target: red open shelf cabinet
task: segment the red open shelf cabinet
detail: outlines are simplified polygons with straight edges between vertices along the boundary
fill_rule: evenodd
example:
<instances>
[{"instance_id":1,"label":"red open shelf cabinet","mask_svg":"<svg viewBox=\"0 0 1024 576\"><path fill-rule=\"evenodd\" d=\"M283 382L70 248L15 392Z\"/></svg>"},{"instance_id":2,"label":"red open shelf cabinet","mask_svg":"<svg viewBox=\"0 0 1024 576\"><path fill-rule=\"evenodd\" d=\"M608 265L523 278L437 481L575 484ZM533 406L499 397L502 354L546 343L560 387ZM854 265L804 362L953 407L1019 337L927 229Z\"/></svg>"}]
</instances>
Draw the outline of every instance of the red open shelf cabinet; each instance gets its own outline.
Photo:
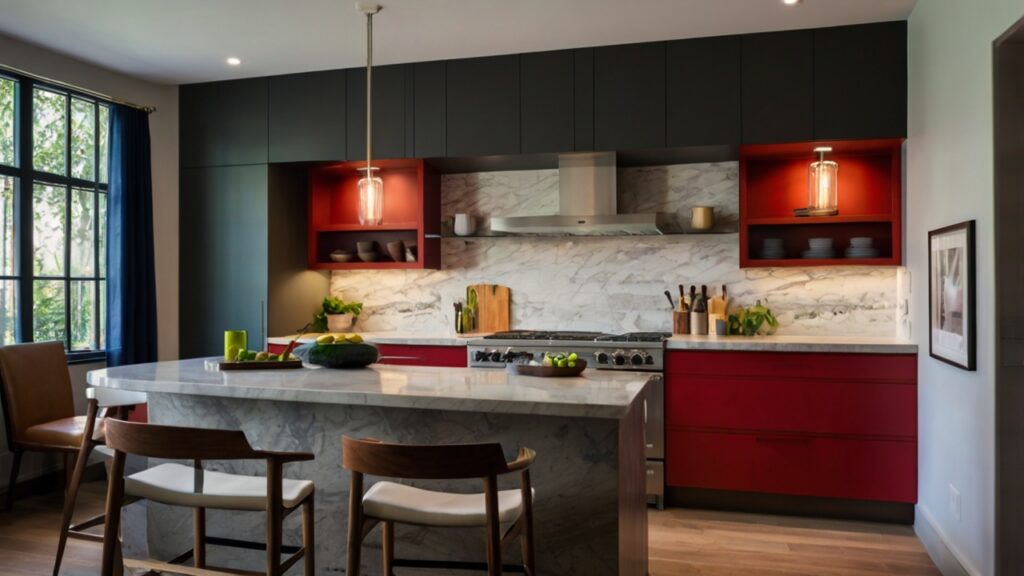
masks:
<instances>
[{"instance_id":1,"label":"red open shelf cabinet","mask_svg":"<svg viewBox=\"0 0 1024 576\"><path fill-rule=\"evenodd\" d=\"M902 261L902 178L901 139L813 142L742 146L740 152L740 263L742 268L759 267L853 265L900 265ZM834 151L825 157L839 163L838 214L834 216L796 217L793 210L807 206L808 166L816 157L812 150L819 146L831 146ZM842 257L852 237L867 236L873 238L880 257L858 259ZM837 258L825 259L802 259L800 254L809 248L808 238L831 237ZM782 238L785 248L785 259L760 259L758 255L766 238Z\"/></svg>"},{"instance_id":2,"label":"red open shelf cabinet","mask_svg":"<svg viewBox=\"0 0 1024 576\"><path fill-rule=\"evenodd\" d=\"M316 166L309 170L309 219L308 260L310 268L339 270L354 269L435 269L440 267L440 179L438 174L418 159L405 160L380 160L374 162L384 183L383 220L380 226L365 226L358 223L358 182L362 175L357 169L365 167L365 162L350 162ZM329 253L340 248L356 254L356 242L376 241L383 258L376 262L355 261L340 263L330 261ZM400 262L391 260L386 252L385 243L398 240L417 243L417 262Z\"/></svg>"}]
</instances>

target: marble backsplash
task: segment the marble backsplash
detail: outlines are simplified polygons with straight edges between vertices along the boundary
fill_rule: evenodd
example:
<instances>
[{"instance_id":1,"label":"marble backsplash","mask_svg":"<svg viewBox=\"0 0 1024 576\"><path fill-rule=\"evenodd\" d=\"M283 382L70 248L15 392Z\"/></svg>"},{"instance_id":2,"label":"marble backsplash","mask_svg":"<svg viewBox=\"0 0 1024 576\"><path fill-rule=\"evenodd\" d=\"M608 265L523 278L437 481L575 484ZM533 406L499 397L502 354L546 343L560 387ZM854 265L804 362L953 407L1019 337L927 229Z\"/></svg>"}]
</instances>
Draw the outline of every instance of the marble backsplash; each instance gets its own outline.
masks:
<instances>
[{"instance_id":1,"label":"marble backsplash","mask_svg":"<svg viewBox=\"0 0 1024 576\"><path fill-rule=\"evenodd\" d=\"M871 267L739 269L738 229L738 164L731 162L619 169L619 212L660 211L675 213L683 223L688 221L690 206L715 205L721 234L624 237L543 237L445 238L442 242L442 270L345 271L332 273L331 292L336 296L365 303L359 326L361 330L444 331L453 327L453 303L464 298L467 284L496 283L512 288L513 328L612 331L669 331L672 320L663 291L670 288L675 298L678 284L705 284L716 289L726 283L733 303L747 306L765 299L781 321L779 334L841 334L851 336L896 336L898 332L898 268ZM477 215L484 233L488 215L531 215L555 213L558 202L558 170L445 175L442 180L442 216L447 218L458 211Z\"/></svg>"}]
</instances>

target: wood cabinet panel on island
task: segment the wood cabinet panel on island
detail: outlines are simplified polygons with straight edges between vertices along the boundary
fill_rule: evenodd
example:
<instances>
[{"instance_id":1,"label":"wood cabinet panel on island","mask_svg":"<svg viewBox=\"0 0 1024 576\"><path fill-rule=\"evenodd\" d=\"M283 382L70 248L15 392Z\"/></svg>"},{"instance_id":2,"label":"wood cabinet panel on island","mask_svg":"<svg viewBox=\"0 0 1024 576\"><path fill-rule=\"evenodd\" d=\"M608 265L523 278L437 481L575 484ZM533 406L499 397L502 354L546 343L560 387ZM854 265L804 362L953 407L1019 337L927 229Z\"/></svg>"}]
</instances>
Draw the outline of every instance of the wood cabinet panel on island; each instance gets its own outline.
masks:
<instances>
[{"instance_id":1,"label":"wood cabinet panel on island","mask_svg":"<svg viewBox=\"0 0 1024 576\"><path fill-rule=\"evenodd\" d=\"M674 487L910 503L916 502L917 360L914 354L860 354L706 351L668 351L666 374L666 456L667 484Z\"/></svg>"}]
</instances>

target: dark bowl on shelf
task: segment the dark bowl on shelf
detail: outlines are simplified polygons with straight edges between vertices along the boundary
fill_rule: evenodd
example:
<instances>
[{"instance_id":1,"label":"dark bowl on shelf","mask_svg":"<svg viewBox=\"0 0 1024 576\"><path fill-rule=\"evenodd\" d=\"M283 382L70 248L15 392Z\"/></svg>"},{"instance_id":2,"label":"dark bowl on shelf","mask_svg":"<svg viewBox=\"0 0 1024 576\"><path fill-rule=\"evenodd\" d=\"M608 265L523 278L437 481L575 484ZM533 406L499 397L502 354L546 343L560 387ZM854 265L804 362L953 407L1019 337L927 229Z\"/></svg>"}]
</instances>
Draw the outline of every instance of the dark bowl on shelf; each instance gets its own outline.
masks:
<instances>
[{"instance_id":1,"label":"dark bowl on shelf","mask_svg":"<svg viewBox=\"0 0 1024 576\"><path fill-rule=\"evenodd\" d=\"M378 252L377 241L360 241L356 243L357 250L360 254L365 253Z\"/></svg>"},{"instance_id":2,"label":"dark bowl on shelf","mask_svg":"<svg viewBox=\"0 0 1024 576\"><path fill-rule=\"evenodd\" d=\"M334 262L340 263L344 263L352 261L354 259L355 255L349 252L343 251L336 251L329 254L329 258Z\"/></svg>"},{"instance_id":3,"label":"dark bowl on shelf","mask_svg":"<svg viewBox=\"0 0 1024 576\"><path fill-rule=\"evenodd\" d=\"M381 254L375 251L373 252L359 252L359 257L361 261L366 262L376 262L380 260Z\"/></svg>"},{"instance_id":4,"label":"dark bowl on shelf","mask_svg":"<svg viewBox=\"0 0 1024 576\"><path fill-rule=\"evenodd\" d=\"M389 256L396 262L405 262L405 245L403 241L399 240L398 241L388 242L386 245L386 249Z\"/></svg>"}]
</instances>

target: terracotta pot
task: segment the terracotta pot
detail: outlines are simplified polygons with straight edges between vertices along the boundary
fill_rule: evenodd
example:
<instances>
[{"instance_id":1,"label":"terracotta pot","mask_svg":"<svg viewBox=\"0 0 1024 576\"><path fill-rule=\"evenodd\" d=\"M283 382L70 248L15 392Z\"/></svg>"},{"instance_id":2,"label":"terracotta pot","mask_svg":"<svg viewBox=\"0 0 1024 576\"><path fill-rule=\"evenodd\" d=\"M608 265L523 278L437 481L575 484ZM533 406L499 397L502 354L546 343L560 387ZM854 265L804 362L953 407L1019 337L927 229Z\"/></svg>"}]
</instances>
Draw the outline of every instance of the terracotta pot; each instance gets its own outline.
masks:
<instances>
[{"instance_id":1,"label":"terracotta pot","mask_svg":"<svg viewBox=\"0 0 1024 576\"><path fill-rule=\"evenodd\" d=\"M353 314L327 314L327 327L330 332L345 332L351 330L356 318Z\"/></svg>"}]
</instances>

